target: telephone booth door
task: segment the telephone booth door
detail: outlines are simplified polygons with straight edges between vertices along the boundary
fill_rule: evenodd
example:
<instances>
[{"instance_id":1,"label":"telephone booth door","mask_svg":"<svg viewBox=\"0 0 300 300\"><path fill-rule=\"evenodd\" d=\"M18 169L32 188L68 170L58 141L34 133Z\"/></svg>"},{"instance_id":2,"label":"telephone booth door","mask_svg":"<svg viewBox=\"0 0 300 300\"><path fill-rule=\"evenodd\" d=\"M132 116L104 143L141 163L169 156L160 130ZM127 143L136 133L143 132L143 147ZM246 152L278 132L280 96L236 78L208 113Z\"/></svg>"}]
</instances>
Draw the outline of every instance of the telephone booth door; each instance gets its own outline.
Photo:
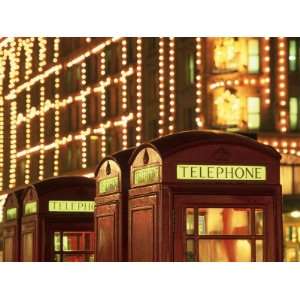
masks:
<instances>
[{"instance_id":1,"label":"telephone booth door","mask_svg":"<svg viewBox=\"0 0 300 300\"><path fill-rule=\"evenodd\" d=\"M274 214L271 196L246 196L216 195L179 195L175 197L175 209L174 216L175 220L174 260L179 261L222 262L248 262L275 261L275 249L271 246L274 244L273 237L275 237L273 219Z\"/></svg>"}]
</instances>

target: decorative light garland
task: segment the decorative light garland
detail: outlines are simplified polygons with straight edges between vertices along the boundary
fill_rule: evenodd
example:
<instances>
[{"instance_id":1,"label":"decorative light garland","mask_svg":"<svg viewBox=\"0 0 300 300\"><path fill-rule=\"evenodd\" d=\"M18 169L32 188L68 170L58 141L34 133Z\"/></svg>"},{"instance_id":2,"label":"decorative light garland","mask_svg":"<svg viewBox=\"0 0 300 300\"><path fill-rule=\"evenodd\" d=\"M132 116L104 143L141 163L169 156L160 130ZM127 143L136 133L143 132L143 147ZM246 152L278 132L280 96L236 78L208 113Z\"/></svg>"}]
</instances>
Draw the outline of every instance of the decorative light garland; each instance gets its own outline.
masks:
<instances>
[{"instance_id":1,"label":"decorative light garland","mask_svg":"<svg viewBox=\"0 0 300 300\"><path fill-rule=\"evenodd\" d=\"M169 123L168 130L169 128L169 133L173 133L175 128L174 129L175 123L175 114L176 116L175 108L176 104L175 99L175 38L171 37L169 39L169 86L170 108Z\"/></svg>"},{"instance_id":2,"label":"decorative light garland","mask_svg":"<svg viewBox=\"0 0 300 300\"><path fill-rule=\"evenodd\" d=\"M203 120L201 119L202 107L202 74L201 76L202 70L202 51L201 38L197 36L196 41L196 71L197 69L196 76L196 118L195 120L198 128L202 128L203 126Z\"/></svg>"},{"instance_id":3,"label":"decorative light garland","mask_svg":"<svg viewBox=\"0 0 300 300\"><path fill-rule=\"evenodd\" d=\"M164 128L165 108L165 87L164 83L165 79L164 76L165 70L164 72L165 67L164 58L165 53L164 49L165 47L164 42L164 38L163 37L159 38L159 54L158 58L159 66L159 94L159 118L158 122L159 126L159 130L158 131L160 137L164 134Z\"/></svg>"},{"instance_id":4,"label":"decorative light garland","mask_svg":"<svg viewBox=\"0 0 300 300\"><path fill-rule=\"evenodd\" d=\"M137 123L136 132L137 130L136 139L136 146L139 146L141 143L142 120L142 38L137 38L137 52L137 60L136 75L137 85L136 83L137 95Z\"/></svg>"},{"instance_id":5,"label":"decorative light garland","mask_svg":"<svg viewBox=\"0 0 300 300\"><path fill-rule=\"evenodd\" d=\"M277 39L278 51L278 64L277 75L278 73L277 81L278 91L279 123L279 130L282 132L286 132L288 124L287 119L287 53L286 48L287 46L286 39L281 37Z\"/></svg>"}]
</instances>

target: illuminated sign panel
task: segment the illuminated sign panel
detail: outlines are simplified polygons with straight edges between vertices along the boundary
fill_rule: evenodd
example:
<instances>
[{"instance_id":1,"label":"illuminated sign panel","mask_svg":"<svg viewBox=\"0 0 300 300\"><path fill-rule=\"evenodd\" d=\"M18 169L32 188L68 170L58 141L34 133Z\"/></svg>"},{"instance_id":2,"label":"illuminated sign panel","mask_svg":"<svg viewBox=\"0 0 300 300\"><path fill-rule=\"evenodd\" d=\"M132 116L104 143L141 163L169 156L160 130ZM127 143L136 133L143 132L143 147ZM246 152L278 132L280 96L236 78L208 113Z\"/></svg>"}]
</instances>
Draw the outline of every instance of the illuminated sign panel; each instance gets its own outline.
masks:
<instances>
[{"instance_id":1,"label":"illuminated sign panel","mask_svg":"<svg viewBox=\"0 0 300 300\"><path fill-rule=\"evenodd\" d=\"M266 181L266 166L253 166L231 165L177 165L177 179L182 180L222 180L257 181Z\"/></svg>"},{"instance_id":2,"label":"illuminated sign panel","mask_svg":"<svg viewBox=\"0 0 300 300\"><path fill-rule=\"evenodd\" d=\"M12 220L16 219L17 215L17 208L9 208L8 210L7 208L6 215L6 219L8 220Z\"/></svg>"},{"instance_id":3,"label":"illuminated sign panel","mask_svg":"<svg viewBox=\"0 0 300 300\"><path fill-rule=\"evenodd\" d=\"M134 171L134 185L142 185L149 184L157 182L159 182L159 166L152 166L148 167L140 169Z\"/></svg>"},{"instance_id":4,"label":"illuminated sign panel","mask_svg":"<svg viewBox=\"0 0 300 300\"><path fill-rule=\"evenodd\" d=\"M71 200L73 201L65 200L50 200L48 204L48 208L49 212L68 212L72 213L81 212L94 212L94 208L95 204L94 201L81 201Z\"/></svg>"},{"instance_id":5,"label":"illuminated sign panel","mask_svg":"<svg viewBox=\"0 0 300 300\"><path fill-rule=\"evenodd\" d=\"M99 193L102 194L107 193L111 193L115 192L119 190L119 185L118 176L113 177L107 178L99 181Z\"/></svg>"},{"instance_id":6,"label":"illuminated sign panel","mask_svg":"<svg viewBox=\"0 0 300 300\"><path fill-rule=\"evenodd\" d=\"M28 202L30 203L26 203L25 206L25 215L28 215L37 213L37 203L35 202Z\"/></svg>"}]
</instances>

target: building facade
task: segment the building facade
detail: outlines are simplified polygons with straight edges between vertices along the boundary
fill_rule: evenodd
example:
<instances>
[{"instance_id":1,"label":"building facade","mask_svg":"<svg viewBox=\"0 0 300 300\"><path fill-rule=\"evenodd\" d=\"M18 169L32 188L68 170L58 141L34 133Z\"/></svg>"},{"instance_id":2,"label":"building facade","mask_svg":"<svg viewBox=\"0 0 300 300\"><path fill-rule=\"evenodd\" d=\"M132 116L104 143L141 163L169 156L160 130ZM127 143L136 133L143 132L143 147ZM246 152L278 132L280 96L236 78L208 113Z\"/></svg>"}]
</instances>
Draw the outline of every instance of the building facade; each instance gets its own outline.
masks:
<instances>
[{"instance_id":1,"label":"building facade","mask_svg":"<svg viewBox=\"0 0 300 300\"><path fill-rule=\"evenodd\" d=\"M77 174L92 176L96 166L102 157L118 150L136 145L156 137L179 131L191 129L215 129L231 131L257 133L258 140L277 149L282 154L281 179L284 194L286 254L286 260L300 260L300 86L298 82L300 75L300 38L240 38L236 37L194 38L136 38L132 37L100 38L51 38L1 38L0 43L0 189L3 199L8 192L17 187L52 176Z\"/></svg>"}]
</instances>

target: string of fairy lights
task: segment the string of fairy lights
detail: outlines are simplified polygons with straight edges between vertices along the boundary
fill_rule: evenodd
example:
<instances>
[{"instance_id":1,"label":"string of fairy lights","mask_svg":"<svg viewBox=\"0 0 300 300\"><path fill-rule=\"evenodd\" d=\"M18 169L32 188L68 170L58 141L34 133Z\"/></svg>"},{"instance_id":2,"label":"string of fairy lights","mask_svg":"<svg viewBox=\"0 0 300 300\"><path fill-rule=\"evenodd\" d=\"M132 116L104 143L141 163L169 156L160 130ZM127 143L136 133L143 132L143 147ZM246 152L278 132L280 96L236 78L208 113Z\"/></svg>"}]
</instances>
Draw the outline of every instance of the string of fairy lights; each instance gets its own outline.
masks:
<instances>
[{"instance_id":1,"label":"string of fairy lights","mask_svg":"<svg viewBox=\"0 0 300 300\"><path fill-rule=\"evenodd\" d=\"M197 71L195 80L196 82L196 110L195 108L196 114L196 118L195 120L198 128L202 128L203 127L202 108L202 75L203 71L202 66L202 42L200 37L196 37L196 69Z\"/></svg>"},{"instance_id":2,"label":"string of fairy lights","mask_svg":"<svg viewBox=\"0 0 300 300\"><path fill-rule=\"evenodd\" d=\"M278 68L277 72L278 72L277 80L278 92L277 91L279 106L279 129L282 133L287 131L287 77L287 53L286 48L287 46L286 39L282 37L281 37L277 39L278 51Z\"/></svg>"},{"instance_id":3,"label":"string of fairy lights","mask_svg":"<svg viewBox=\"0 0 300 300\"><path fill-rule=\"evenodd\" d=\"M141 145L144 127L143 120L143 47L144 41L140 36L136 40L136 63L128 64L128 42L126 38L117 37L94 43L91 38L86 38L86 48L78 54L64 58L60 58L61 46L61 39L57 37L53 39L53 52L48 52L47 38L38 38L7 38L0 42L0 190L3 190L4 176L3 164L4 160L4 130L5 126L4 105L5 101L9 102L10 143L9 148L10 153L9 166L9 188L16 187L17 161L25 158L25 184L31 181L32 154L39 153L39 160L38 179L42 180L45 176L45 159L47 151L53 151L53 175L57 177L60 173L60 159L61 147L74 141L81 141L81 165L83 169L87 168L87 139L89 135L100 135L100 149L102 157L107 155L106 134L108 129L115 127L121 132L122 148L128 148L128 123L132 121L136 122L136 145ZM160 37L158 41L158 135L175 132L176 116L176 70L175 65L176 41L174 37L166 38ZM257 75L242 73L233 79L218 79L209 83L208 93L219 87L250 86L261 88L262 104L267 108L271 104L270 91L270 38L261 38L262 59L261 66L261 73ZM276 81L279 112L279 131L285 133L288 129L287 85L287 44L285 38L277 38L278 52L278 64ZM203 48L205 44L205 38L195 38L195 91L196 95L195 120L198 128L205 128L204 107L204 86L203 82L204 66ZM60 131L61 121L60 113L62 108L75 102L81 105L81 131L63 136ZM70 96L62 97L61 92L62 83L61 78L61 73L77 64L80 68L80 90ZM121 95L121 114L112 121L108 119L106 103L106 88L113 84L119 85ZM283 136L274 138L263 138L261 142L271 145L283 153L292 154L300 156L300 143L293 138L287 139ZM106 55L105 50L112 44L118 44L121 49L121 71L115 75L106 74ZM100 97L99 108L102 120L94 127L89 127L87 123L87 97L95 93ZM99 57L97 69L101 78L94 85L87 85L87 66L86 59L95 53ZM134 74L136 79L136 111L128 111L128 92L127 87L128 77ZM45 117L50 110L54 110L54 141L46 145L45 140L46 127ZM39 144L31 146L31 137L33 133L32 122L34 118L39 118ZM17 151L17 136L18 128L25 123L25 148ZM54 95L53 99L46 98L46 79L54 75ZM33 106L32 89L39 84L39 106ZM18 112L18 97L23 92L25 96L25 113ZM38 44L38 69L34 71L33 66L34 47ZM21 52L25 53L25 72L23 80L20 79L21 67ZM4 90L4 82L8 76L8 89ZM8 64L9 62L9 74L7 75Z\"/></svg>"}]
</instances>

